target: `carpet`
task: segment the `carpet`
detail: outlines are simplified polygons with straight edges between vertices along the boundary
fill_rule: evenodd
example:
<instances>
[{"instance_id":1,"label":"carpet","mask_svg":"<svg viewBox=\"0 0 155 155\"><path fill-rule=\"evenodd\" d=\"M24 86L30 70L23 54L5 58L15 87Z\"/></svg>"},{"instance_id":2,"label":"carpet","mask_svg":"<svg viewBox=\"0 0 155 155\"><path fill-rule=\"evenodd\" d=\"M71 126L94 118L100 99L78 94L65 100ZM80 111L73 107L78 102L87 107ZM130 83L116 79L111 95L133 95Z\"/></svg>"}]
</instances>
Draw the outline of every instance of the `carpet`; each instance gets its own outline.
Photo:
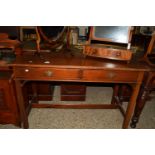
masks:
<instances>
[{"instance_id":1,"label":"carpet","mask_svg":"<svg viewBox=\"0 0 155 155\"><path fill-rule=\"evenodd\" d=\"M118 109L39 109L33 108L30 113L29 118L29 128L32 129L120 129L122 126L123 121L123 117ZM87 90L86 102L82 102L83 103L96 103L101 104L106 103L110 104L111 100L112 92L112 88L110 87L101 87L89 86L88 85ZM137 123L137 128L142 129L154 129L155 127L155 103L154 105L155 98L150 101L148 101L142 113L138 125ZM53 101L50 101L51 105L53 102L58 103L65 103L66 101L60 101L60 88L61 87L57 86L55 88ZM6 125L0 125L0 129L19 129L16 126L9 124ZM75 104L80 102L81 103L81 101L67 101L68 104L69 103L73 103Z\"/></svg>"}]
</instances>

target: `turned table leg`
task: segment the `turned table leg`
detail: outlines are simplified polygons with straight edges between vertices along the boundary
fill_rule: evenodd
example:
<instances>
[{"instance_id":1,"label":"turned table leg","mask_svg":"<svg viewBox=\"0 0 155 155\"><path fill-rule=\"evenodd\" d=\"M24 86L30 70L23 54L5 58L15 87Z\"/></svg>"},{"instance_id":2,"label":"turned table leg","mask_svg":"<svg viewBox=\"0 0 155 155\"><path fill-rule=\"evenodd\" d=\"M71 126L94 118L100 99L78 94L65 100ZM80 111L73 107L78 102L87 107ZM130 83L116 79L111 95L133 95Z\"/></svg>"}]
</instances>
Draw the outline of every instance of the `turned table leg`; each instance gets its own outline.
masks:
<instances>
[{"instance_id":1,"label":"turned table leg","mask_svg":"<svg viewBox=\"0 0 155 155\"><path fill-rule=\"evenodd\" d=\"M131 85L133 90L128 106L126 111L125 116L123 123L122 128L128 128L128 126L131 120L136 104L136 102L140 89L144 75L144 72L140 72L137 78L137 82L136 83Z\"/></svg>"},{"instance_id":2,"label":"turned table leg","mask_svg":"<svg viewBox=\"0 0 155 155\"><path fill-rule=\"evenodd\" d=\"M124 120L123 125L122 129L123 128L128 128L128 126L132 117L133 112L136 104L136 100L139 92L140 86L139 82L138 84L136 84L133 88L133 92L131 96L130 101L127 108Z\"/></svg>"},{"instance_id":3,"label":"turned table leg","mask_svg":"<svg viewBox=\"0 0 155 155\"><path fill-rule=\"evenodd\" d=\"M146 79L146 80L141 88L140 92L138 96L136 105L133 117L132 118L131 125L130 123L131 128L135 128L137 123L138 123L141 113L145 105L147 100L150 93L150 91L152 87L153 82L155 78L154 76L154 72L149 72L149 74L147 74Z\"/></svg>"},{"instance_id":4,"label":"turned table leg","mask_svg":"<svg viewBox=\"0 0 155 155\"><path fill-rule=\"evenodd\" d=\"M147 88L141 88L141 90L137 100L137 103L135 109L134 114L132 118L131 125L130 123L131 128L136 128L136 124L138 123L141 113L144 107L146 102L149 95L149 89Z\"/></svg>"}]
</instances>

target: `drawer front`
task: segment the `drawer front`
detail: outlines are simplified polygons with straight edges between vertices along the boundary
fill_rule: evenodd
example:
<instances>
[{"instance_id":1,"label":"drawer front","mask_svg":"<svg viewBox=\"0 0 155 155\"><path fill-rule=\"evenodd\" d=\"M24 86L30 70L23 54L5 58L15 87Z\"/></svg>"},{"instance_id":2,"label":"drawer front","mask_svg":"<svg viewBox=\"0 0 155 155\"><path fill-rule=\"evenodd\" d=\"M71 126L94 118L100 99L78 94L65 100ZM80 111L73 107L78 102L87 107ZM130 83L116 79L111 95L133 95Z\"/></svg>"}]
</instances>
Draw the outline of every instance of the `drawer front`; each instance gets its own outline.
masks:
<instances>
[{"instance_id":1,"label":"drawer front","mask_svg":"<svg viewBox=\"0 0 155 155\"><path fill-rule=\"evenodd\" d=\"M88 82L86 81L93 82L121 82L119 83L127 82L132 83L137 81L138 76L139 72L135 71L124 71L118 70L114 71L110 70L94 69L83 69L85 70L77 69L66 69L48 68L38 68L32 67L34 68L22 67L15 67L14 70L14 74L16 78L26 79L31 80L47 80L66 81L79 81Z\"/></svg>"},{"instance_id":2,"label":"drawer front","mask_svg":"<svg viewBox=\"0 0 155 155\"><path fill-rule=\"evenodd\" d=\"M83 80L86 81L92 81L96 82L94 81L101 82L121 82L119 83L124 82L135 82L137 81L138 73L139 72L125 71L118 71L102 70L85 70L83 73Z\"/></svg>"},{"instance_id":3,"label":"drawer front","mask_svg":"<svg viewBox=\"0 0 155 155\"><path fill-rule=\"evenodd\" d=\"M85 95L86 91L86 86L84 85L80 85L66 84L61 84L61 94L64 95Z\"/></svg>"},{"instance_id":4,"label":"drawer front","mask_svg":"<svg viewBox=\"0 0 155 155\"><path fill-rule=\"evenodd\" d=\"M105 58L110 59L123 60L127 61L131 59L132 55L132 52L129 50L119 49L111 48L107 48L103 46L104 47L100 47L96 45L97 46L93 45L95 46L86 45L84 48L84 51L83 51L85 55L87 55L95 57Z\"/></svg>"},{"instance_id":5,"label":"drawer front","mask_svg":"<svg viewBox=\"0 0 155 155\"><path fill-rule=\"evenodd\" d=\"M63 80L61 81L66 80L78 80L82 77L81 76L80 70L76 69L64 69L48 68L37 68L33 67L35 68L30 67L32 68L24 67L17 67L15 68L14 69L14 74L16 78L35 80Z\"/></svg>"}]
</instances>

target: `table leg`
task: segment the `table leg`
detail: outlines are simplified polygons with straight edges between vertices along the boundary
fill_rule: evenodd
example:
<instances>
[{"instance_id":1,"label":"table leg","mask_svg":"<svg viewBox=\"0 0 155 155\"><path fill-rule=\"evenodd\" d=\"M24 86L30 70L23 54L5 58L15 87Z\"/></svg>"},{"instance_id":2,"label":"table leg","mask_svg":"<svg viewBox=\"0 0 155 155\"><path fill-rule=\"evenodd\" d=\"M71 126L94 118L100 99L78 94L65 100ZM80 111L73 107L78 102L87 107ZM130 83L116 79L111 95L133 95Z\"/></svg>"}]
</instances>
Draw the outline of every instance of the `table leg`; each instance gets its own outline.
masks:
<instances>
[{"instance_id":1,"label":"table leg","mask_svg":"<svg viewBox=\"0 0 155 155\"><path fill-rule=\"evenodd\" d=\"M29 128L28 120L28 116L26 112L26 109L24 105L24 101L23 97L21 84L20 80L15 80L16 89L17 95L17 101L19 108L20 115L21 123L23 123L23 128Z\"/></svg>"},{"instance_id":2,"label":"table leg","mask_svg":"<svg viewBox=\"0 0 155 155\"><path fill-rule=\"evenodd\" d=\"M131 128L135 128L137 123L138 123L141 113L144 107L146 102L149 95L149 89L147 88L141 88L140 94L139 94L137 102L135 109L134 114L132 118L131 125L130 123Z\"/></svg>"},{"instance_id":3,"label":"table leg","mask_svg":"<svg viewBox=\"0 0 155 155\"><path fill-rule=\"evenodd\" d=\"M133 87L133 91L132 95L130 99L130 101L127 108L124 120L122 128L128 128L128 126L132 117L132 113L133 114L136 103L136 100L140 89L140 85L142 85L138 83Z\"/></svg>"},{"instance_id":4,"label":"table leg","mask_svg":"<svg viewBox=\"0 0 155 155\"><path fill-rule=\"evenodd\" d=\"M113 88L113 93L112 97L111 104L113 104L113 105L117 103L117 100L120 86L119 84L115 84Z\"/></svg>"},{"instance_id":5,"label":"table leg","mask_svg":"<svg viewBox=\"0 0 155 155\"><path fill-rule=\"evenodd\" d=\"M138 96L136 105L133 117L132 116L132 120L130 126L133 128L135 128L137 123L138 123L141 113L144 107L149 96L150 92L152 88L153 83L154 79L155 81L154 72L148 72L150 73L145 75L147 76L144 78L148 79L144 82L142 87L141 88L140 92Z\"/></svg>"},{"instance_id":6,"label":"table leg","mask_svg":"<svg viewBox=\"0 0 155 155\"><path fill-rule=\"evenodd\" d=\"M33 102L36 103L38 103L38 95L37 88L37 84L38 83L34 82L32 84L32 92L34 100Z\"/></svg>"}]
</instances>

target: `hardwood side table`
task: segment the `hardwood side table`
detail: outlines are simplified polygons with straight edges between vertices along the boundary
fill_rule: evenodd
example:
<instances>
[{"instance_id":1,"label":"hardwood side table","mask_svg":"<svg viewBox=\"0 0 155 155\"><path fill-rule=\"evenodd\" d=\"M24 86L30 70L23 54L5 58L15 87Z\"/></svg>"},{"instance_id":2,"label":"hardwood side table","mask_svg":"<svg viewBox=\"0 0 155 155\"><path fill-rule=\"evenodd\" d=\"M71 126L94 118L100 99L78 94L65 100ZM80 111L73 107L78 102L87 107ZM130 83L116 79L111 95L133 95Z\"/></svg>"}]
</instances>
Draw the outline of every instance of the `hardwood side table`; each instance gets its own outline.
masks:
<instances>
[{"instance_id":1,"label":"hardwood side table","mask_svg":"<svg viewBox=\"0 0 155 155\"><path fill-rule=\"evenodd\" d=\"M11 64L10 64L13 68L14 75L14 79L16 84L16 90L18 94L17 98L20 111L21 121L22 119L21 125L25 128L29 128L28 117L24 105L24 100L22 92L22 87L26 81L42 81L63 82L73 82L106 83L113 83L118 84L122 83L131 84L133 89L127 109L123 114L124 118L123 125L122 123L122 128L128 128L128 126L132 117L136 103L136 101L142 81L145 72L149 71L148 67L142 64L137 63L131 64L115 62L106 60L102 61L87 57L86 58L81 54L76 55L72 56L69 51L62 51L58 53L41 53L43 59L40 59L40 57L34 57L34 55L29 55L17 56L15 61ZM110 104L69 104L71 105L65 104L54 104L50 105L48 104L40 105L40 107L53 108L85 108L114 109L116 108L122 110L121 105L116 103L115 101ZM45 63L48 61L50 63Z\"/></svg>"}]
</instances>

